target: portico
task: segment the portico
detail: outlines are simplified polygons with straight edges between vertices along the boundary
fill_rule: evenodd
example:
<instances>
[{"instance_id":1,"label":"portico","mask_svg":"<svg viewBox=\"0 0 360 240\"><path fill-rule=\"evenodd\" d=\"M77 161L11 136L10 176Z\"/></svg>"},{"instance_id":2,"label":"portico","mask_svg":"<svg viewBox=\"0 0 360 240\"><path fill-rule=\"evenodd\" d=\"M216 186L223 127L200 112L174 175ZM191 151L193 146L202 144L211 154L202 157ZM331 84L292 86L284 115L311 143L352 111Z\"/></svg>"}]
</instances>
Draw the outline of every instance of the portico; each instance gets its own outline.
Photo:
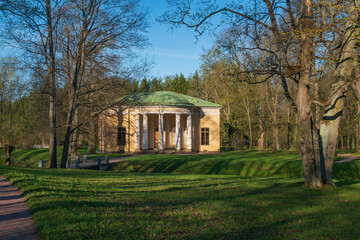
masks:
<instances>
[{"instance_id":1,"label":"portico","mask_svg":"<svg viewBox=\"0 0 360 240\"><path fill-rule=\"evenodd\" d=\"M220 151L220 106L203 100L167 91L160 92L141 94L132 94L118 100L119 105L109 110L100 117L99 122L100 150L104 152L122 152L145 152L153 150L161 153L169 149L178 152Z\"/></svg>"},{"instance_id":2,"label":"portico","mask_svg":"<svg viewBox=\"0 0 360 240\"><path fill-rule=\"evenodd\" d=\"M192 151L193 147L193 142L192 115L191 111L185 112L180 112L176 113L167 111L160 112L162 113L147 112L135 113L135 151L145 151L153 149L161 151L168 149L174 149L177 151L183 150Z\"/></svg>"}]
</instances>

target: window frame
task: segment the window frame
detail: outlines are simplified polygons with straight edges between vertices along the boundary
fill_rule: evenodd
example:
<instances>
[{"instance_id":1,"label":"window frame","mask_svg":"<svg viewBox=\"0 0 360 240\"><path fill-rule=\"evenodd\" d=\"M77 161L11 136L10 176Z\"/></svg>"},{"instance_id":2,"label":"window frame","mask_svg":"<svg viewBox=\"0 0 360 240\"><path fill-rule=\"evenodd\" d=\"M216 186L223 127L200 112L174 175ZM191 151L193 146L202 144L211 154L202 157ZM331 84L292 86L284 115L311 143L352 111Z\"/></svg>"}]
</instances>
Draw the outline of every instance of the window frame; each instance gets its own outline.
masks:
<instances>
[{"instance_id":1,"label":"window frame","mask_svg":"<svg viewBox=\"0 0 360 240\"><path fill-rule=\"evenodd\" d=\"M200 133L201 138L200 141L202 146L209 146L210 144L209 145L210 141L210 130L207 126L207 128L201 128L201 135Z\"/></svg>"},{"instance_id":2,"label":"window frame","mask_svg":"<svg viewBox=\"0 0 360 240\"><path fill-rule=\"evenodd\" d=\"M117 130L117 145L122 146L126 146L126 127L118 127Z\"/></svg>"}]
</instances>

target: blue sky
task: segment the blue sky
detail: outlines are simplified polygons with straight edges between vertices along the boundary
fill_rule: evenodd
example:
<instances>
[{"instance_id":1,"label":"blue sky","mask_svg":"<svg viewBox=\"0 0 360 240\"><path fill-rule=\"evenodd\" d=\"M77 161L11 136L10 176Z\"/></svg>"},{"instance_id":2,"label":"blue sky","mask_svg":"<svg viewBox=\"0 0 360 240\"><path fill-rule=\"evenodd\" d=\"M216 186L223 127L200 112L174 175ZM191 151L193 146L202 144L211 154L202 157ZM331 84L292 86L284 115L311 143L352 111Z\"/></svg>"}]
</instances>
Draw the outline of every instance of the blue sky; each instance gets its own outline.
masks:
<instances>
[{"instance_id":1,"label":"blue sky","mask_svg":"<svg viewBox=\"0 0 360 240\"><path fill-rule=\"evenodd\" d=\"M152 46L148 48L143 52L153 60L154 64L149 76L156 77L163 77L169 75L173 75L181 73L186 77L193 73L200 68L201 63L200 58L204 51L211 48L214 42L214 38L207 36L201 36L196 42L195 34L192 30L184 27L181 27L171 31L167 25L158 23L155 19L156 18L166 11L166 0L144 0L143 2L150 12L150 27L147 35Z\"/></svg>"},{"instance_id":2,"label":"blue sky","mask_svg":"<svg viewBox=\"0 0 360 240\"><path fill-rule=\"evenodd\" d=\"M178 28L173 31L170 30L168 25L161 24L155 20L166 11L166 0L143 0L143 5L150 11L149 18L149 22L150 26L148 30L147 36L151 45L142 52L142 54L152 60L154 64L151 70L147 75L151 77L163 78L168 75L173 75L183 73L186 78L200 68L201 62L200 57L207 50L211 48L214 42L214 38L207 35L201 36L196 41L195 34L191 29L183 27ZM15 50L13 49L0 48L0 57L11 55L13 55Z\"/></svg>"}]
</instances>

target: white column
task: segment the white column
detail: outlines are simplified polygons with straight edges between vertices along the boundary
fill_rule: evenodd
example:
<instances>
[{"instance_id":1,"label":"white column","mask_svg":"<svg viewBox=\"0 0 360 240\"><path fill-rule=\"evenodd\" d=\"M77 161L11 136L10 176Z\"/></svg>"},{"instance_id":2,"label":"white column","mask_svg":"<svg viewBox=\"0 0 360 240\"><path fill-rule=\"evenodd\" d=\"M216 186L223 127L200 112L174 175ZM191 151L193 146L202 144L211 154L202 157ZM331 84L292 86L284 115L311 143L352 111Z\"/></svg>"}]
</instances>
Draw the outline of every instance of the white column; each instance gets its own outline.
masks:
<instances>
[{"instance_id":1,"label":"white column","mask_svg":"<svg viewBox=\"0 0 360 240\"><path fill-rule=\"evenodd\" d=\"M143 116L143 149L144 151L148 150L148 116L149 115L145 114Z\"/></svg>"},{"instance_id":2,"label":"white column","mask_svg":"<svg viewBox=\"0 0 360 240\"><path fill-rule=\"evenodd\" d=\"M169 148L170 144L170 128L169 115L166 115L165 118L165 123L164 121L166 134L165 137L165 148Z\"/></svg>"},{"instance_id":3,"label":"white column","mask_svg":"<svg viewBox=\"0 0 360 240\"><path fill-rule=\"evenodd\" d=\"M180 114L176 114L176 118L175 135L175 142L176 150L179 151L181 150L181 124L180 119L181 115Z\"/></svg>"},{"instance_id":4,"label":"white column","mask_svg":"<svg viewBox=\"0 0 360 240\"><path fill-rule=\"evenodd\" d=\"M154 144L154 117L153 115L149 115L148 118L148 132L149 138L148 147L149 149L153 149L155 147Z\"/></svg>"},{"instance_id":5,"label":"white column","mask_svg":"<svg viewBox=\"0 0 360 240\"><path fill-rule=\"evenodd\" d=\"M163 114L159 114L159 118L158 135L158 149L159 151L163 151L164 149L164 145L163 128Z\"/></svg>"},{"instance_id":6,"label":"white column","mask_svg":"<svg viewBox=\"0 0 360 240\"><path fill-rule=\"evenodd\" d=\"M135 151L139 151L140 149L140 115L138 114L136 114L135 119Z\"/></svg>"},{"instance_id":7,"label":"white column","mask_svg":"<svg viewBox=\"0 0 360 240\"><path fill-rule=\"evenodd\" d=\"M190 113L187 118L187 123L186 136L186 140L187 150L193 151L192 150L193 141L192 134L192 117L191 113Z\"/></svg>"}]
</instances>

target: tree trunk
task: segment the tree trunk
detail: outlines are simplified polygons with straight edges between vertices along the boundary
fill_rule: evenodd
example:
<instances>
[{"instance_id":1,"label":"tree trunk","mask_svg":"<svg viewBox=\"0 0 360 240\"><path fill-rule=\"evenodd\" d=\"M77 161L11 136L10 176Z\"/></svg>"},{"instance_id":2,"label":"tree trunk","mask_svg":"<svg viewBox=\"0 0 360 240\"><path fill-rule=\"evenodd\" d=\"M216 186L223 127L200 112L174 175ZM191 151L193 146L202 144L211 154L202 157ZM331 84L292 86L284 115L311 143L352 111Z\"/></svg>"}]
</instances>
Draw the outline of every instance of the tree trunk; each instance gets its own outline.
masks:
<instances>
[{"instance_id":1,"label":"tree trunk","mask_svg":"<svg viewBox=\"0 0 360 240\"><path fill-rule=\"evenodd\" d=\"M263 121L260 120L260 127L259 125L260 129L259 128L260 132L260 133L258 141L258 149L260 150L264 150L265 148L264 144L265 138L265 131Z\"/></svg>"},{"instance_id":2,"label":"tree trunk","mask_svg":"<svg viewBox=\"0 0 360 240\"><path fill-rule=\"evenodd\" d=\"M51 12L52 10L50 0L46 0L46 10L47 24L48 38L49 60L48 72L50 92L49 101L49 135L50 139L49 144L49 168L57 168L57 159L56 128L56 97L55 62L55 55L53 41L53 36L52 19Z\"/></svg>"},{"instance_id":3,"label":"tree trunk","mask_svg":"<svg viewBox=\"0 0 360 240\"><path fill-rule=\"evenodd\" d=\"M248 110L247 115L248 119L249 135L249 147L252 151L253 149L253 140L252 127L252 123L250 113Z\"/></svg>"},{"instance_id":4,"label":"tree trunk","mask_svg":"<svg viewBox=\"0 0 360 240\"><path fill-rule=\"evenodd\" d=\"M4 148L5 158L5 165L9 165L7 166L11 165L11 154L14 148L12 145L5 144Z\"/></svg>"},{"instance_id":5,"label":"tree trunk","mask_svg":"<svg viewBox=\"0 0 360 240\"><path fill-rule=\"evenodd\" d=\"M355 150L356 149L355 144L355 137L353 134L351 144L351 150Z\"/></svg>"},{"instance_id":6,"label":"tree trunk","mask_svg":"<svg viewBox=\"0 0 360 240\"><path fill-rule=\"evenodd\" d=\"M359 72L357 61L353 61L357 59L357 51L358 37L360 33L358 25L359 13L359 7L360 1L356 0L350 2L349 15L342 45L342 51L339 60L339 64L334 72L335 81L332 85L332 89L338 89L346 83L348 83L355 72L355 76L358 76ZM332 97L330 105L326 108L320 127L320 135L322 142L322 149L323 153L321 156L324 158L326 174L326 184L330 185L334 185L332 181L332 173L333 161L337 145L341 116L343 112L346 89L344 88L339 91Z\"/></svg>"},{"instance_id":7,"label":"tree trunk","mask_svg":"<svg viewBox=\"0 0 360 240\"><path fill-rule=\"evenodd\" d=\"M340 94L325 111L323 118L320 125L320 135L322 143L322 148L325 165L326 175L326 184L333 185L332 178L332 170L335 153L337 147L338 139L340 124L341 117L343 110L345 95Z\"/></svg>"},{"instance_id":8,"label":"tree trunk","mask_svg":"<svg viewBox=\"0 0 360 240\"><path fill-rule=\"evenodd\" d=\"M73 130L71 136L70 149L69 154L71 157L75 157L77 155L78 145L78 138L79 132L77 128ZM73 123L74 126L77 127L79 123L78 114L78 110L76 109L75 111Z\"/></svg>"},{"instance_id":9,"label":"tree trunk","mask_svg":"<svg viewBox=\"0 0 360 240\"><path fill-rule=\"evenodd\" d=\"M242 87L245 87L246 85L242 86L240 86L240 93L241 93L244 105L247 116L249 132L249 149L253 150L253 139L252 126L251 111L251 107L249 103L249 98L248 100L247 92L244 92L242 91ZM246 87L246 89L245 91L248 89Z\"/></svg>"},{"instance_id":10,"label":"tree trunk","mask_svg":"<svg viewBox=\"0 0 360 240\"><path fill-rule=\"evenodd\" d=\"M87 153L90 154L95 154L96 152L96 144L92 141L90 141L88 145L88 148Z\"/></svg>"},{"instance_id":11,"label":"tree trunk","mask_svg":"<svg viewBox=\"0 0 360 240\"><path fill-rule=\"evenodd\" d=\"M290 145L291 131L291 125L290 121L291 111L290 105L288 105L287 108L287 139L286 143L287 141L287 147L286 145L287 150L290 150L291 146L290 147L291 143Z\"/></svg>"},{"instance_id":12,"label":"tree trunk","mask_svg":"<svg viewBox=\"0 0 360 240\"><path fill-rule=\"evenodd\" d=\"M87 152L88 154L92 154L96 153L96 144L97 140L96 135L97 135L96 120L89 114L90 115L89 118L90 132L88 138L88 148Z\"/></svg>"},{"instance_id":13,"label":"tree trunk","mask_svg":"<svg viewBox=\"0 0 360 240\"><path fill-rule=\"evenodd\" d=\"M313 120L311 117L311 102L309 90L310 79L314 56L314 36L310 33L314 25L313 10L312 1L303 1L303 17L300 21L300 26L302 30L302 37L300 45L301 51L301 60L300 64L302 69L300 76L296 97L297 113L299 133L300 152L302 157L305 185L311 188L321 187L322 185L321 177L320 158L316 158L314 148L314 143L317 144L314 140L313 129L314 131Z\"/></svg>"},{"instance_id":14,"label":"tree trunk","mask_svg":"<svg viewBox=\"0 0 360 240\"><path fill-rule=\"evenodd\" d=\"M78 96L80 88L80 83L82 80L83 75L85 66L85 43L87 35L88 27L88 21L87 16L83 15L82 23L82 27L81 31L75 59L75 67L74 71L73 78L71 78L70 91L70 95L69 102L70 100L69 108L69 112L68 116L65 136L64 145L61 162L61 168L65 168L68 155L69 148L70 136L72 132L72 128L75 112L78 106Z\"/></svg>"},{"instance_id":15,"label":"tree trunk","mask_svg":"<svg viewBox=\"0 0 360 240\"><path fill-rule=\"evenodd\" d=\"M75 96L73 96L73 100L71 104L67 120L67 123L65 135L64 144L61 162L60 168L64 168L66 167L66 162L68 158L69 146L72 129L72 125L74 117L75 111Z\"/></svg>"},{"instance_id":16,"label":"tree trunk","mask_svg":"<svg viewBox=\"0 0 360 240\"><path fill-rule=\"evenodd\" d=\"M350 143L351 142L350 139L350 131L347 131L347 151L350 151L351 150Z\"/></svg>"},{"instance_id":17,"label":"tree trunk","mask_svg":"<svg viewBox=\"0 0 360 240\"><path fill-rule=\"evenodd\" d=\"M259 128L260 134L259 132L258 145L258 149L260 150L264 150L265 148L265 143L264 145L265 137L265 128L264 124L265 116L265 102L263 98L261 98L260 101L260 107L259 105L260 110L259 115L260 115ZM263 95L265 90L264 89L264 84L261 84L260 89L261 92L259 92Z\"/></svg>"},{"instance_id":18,"label":"tree trunk","mask_svg":"<svg viewBox=\"0 0 360 240\"><path fill-rule=\"evenodd\" d=\"M277 84L275 81L274 97L273 108L274 106L273 113L273 138L272 151L275 152L279 149L278 136L278 118L277 114L278 96L277 88Z\"/></svg>"},{"instance_id":19,"label":"tree trunk","mask_svg":"<svg viewBox=\"0 0 360 240\"><path fill-rule=\"evenodd\" d=\"M360 153L360 82L356 82L356 83L352 85L353 90L354 90L357 101L357 120L355 128L356 142L356 152L359 153ZM358 73L357 72L355 76L358 78L360 74Z\"/></svg>"},{"instance_id":20,"label":"tree trunk","mask_svg":"<svg viewBox=\"0 0 360 240\"><path fill-rule=\"evenodd\" d=\"M358 106L357 106L358 108L357 117L356 134L356 152L360 153L360 101L357 102ZM358 82L357 84L360 86L360 85Z\"/></svg>"},{"instance_id":21,"label":"tree trunk","mask_svg":"<svg viewBox=\"0 0 360 240\"><path fill-rule=\"evenodd\" d=\"M320 165L316 161L314 152L313 143L312 131L313 127L311 122L310 111L310 103L307 86L303 84L299 84L297 95L298 122L299 133L300 153L302 158L304 178L305 178L305 186L312 188L320 187L322 186L320 170Z\"/></svg>"}]
</instances>

